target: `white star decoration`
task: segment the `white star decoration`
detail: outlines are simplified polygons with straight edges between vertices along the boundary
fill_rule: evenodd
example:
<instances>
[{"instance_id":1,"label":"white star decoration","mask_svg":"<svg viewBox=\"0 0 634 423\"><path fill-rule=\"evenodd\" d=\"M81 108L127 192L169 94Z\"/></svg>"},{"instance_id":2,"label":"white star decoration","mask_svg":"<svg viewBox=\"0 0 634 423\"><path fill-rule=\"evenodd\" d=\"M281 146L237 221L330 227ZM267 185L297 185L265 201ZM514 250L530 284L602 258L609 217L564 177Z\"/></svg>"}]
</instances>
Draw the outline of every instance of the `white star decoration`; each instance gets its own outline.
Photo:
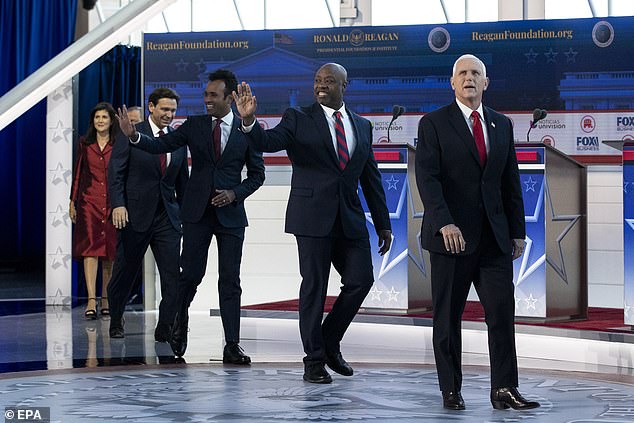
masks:
<instances>
[{"instance_id":1,"label":"white star decoration","mask_svg":"<svg viewBox=\"0 0 634 423\"><path fill-rule=\"evenodd\" d=\"M70 254L66 253L62 251L61 247L57 247L55 253L50 253L48 254L52 261L50 266L55 270L61 267L68 268L68 263L71 259Z\"/></svg>"},{"instance_id":2,"label":"white star decoration","mask_svg":"<svg viewBox=\"0 0 634 423\"><path fill-rule=\"evenodd\" d=\"M398 298L397 297L400 292L395 290L394 286L392 286L390 290L386 292L388 295L388 302L395 301L393 302L398 302Z\"/></svg>"},{"instance_id":3,"label":"white star decoration","mask_svg":"<svg viewBox=\"0 0 634 423\"><path fill-rule=\"evenodd\" d=\"M61 290L61 289L58 288L53 296L48 296L49 300L48 299L47 305L58 306L65 306L70 304L70 300L71 300L69 296L64 296ZM60 315L57 309L55 309L56 315L59 321L59 319Z\"/></svg>"},{"instance_id":4,"label":"white star decoration","mask_svg":"<svg viewBox=\"0 0 634 423\"><path fill-rule=\"evenodd\" d=\"M51 181L53 185L57 185L63 182L67 185L69 185L69 179L72 173L69 169L64 168L61 162L58 163L55 169L49 169L49 171L52 175Z\"/></svg>"},{"instance_id":5,"label":"white star decoration","mask_svg":"<svg viewBox=\"0 0 634 423\"><path fill-rule=\"evenodd\" d=\"M61 205L58 204L56 210L52 212L48 212L51 217L51 225L55 228L62 224L68 227L69 216L68 212L63 209Z\"/></svg>"},{"instance_id":6,"label":"white star decoration","mask_svg":"<svg viewBox=\"0 0 634 423\"><path fill-rule=\"evenodd\" d=\"M376 283L371 290L369 292L371 295L371 300L374 301L381 301L381 294L384 292L382 291L377 288Z\"/></svg>"},{"instance_id":7,"label":"white star decoration","mask_svg":"<svg viewBox=\"0 0 634 423\"><path fill-rule=\"evenodd\" d=\"M424 255L424 253L420 243L421 233L420 229L419 229L416 235L416 248L408 250L408 255L416 266L420 271L425 278L427 276ZM408 202L410 206L410 210L413 221L419 228L421 227L420 221L421 221L424 215L424 211L417 211L415 205L412 195L412 190L408 190Z\"/></svg>"},{"instance_id":8,"label":"white star decoration","mask_svg":"<svg viewBox=\"0 0 634 423\"><path fill-rule=\"evenodd\" d=\"M390 177L390 179L387 179L384 181L388 183L388 190L392 189L397 190L397 183L401 181L400 180L395 178L394 177L393 173Z\"/></svg>"},{"instance_id":9,"label":"white star decoration","mask_svg":"<svg viewBox=\"0 0 634 423\"><path fill-rule=\"evenodd\" d=\"M60 119L55 127L48 127L53 130L51 138L52 142L58 144L61 140L68 144L70 143L72 133L72 129L64 126Z\"/></svg>"},{"instance_id":10,"label":"white star decoration","mask_svg":"<svg viewBox=\"0 0 634 423\"><path fill-rule=\"evenodd\" d=\"M538 303L538 300L533 297L532 292L527 299L526 297L524 300L525 301L527 310L536 310L536 303Z\"/></svg>"}]
</instances>

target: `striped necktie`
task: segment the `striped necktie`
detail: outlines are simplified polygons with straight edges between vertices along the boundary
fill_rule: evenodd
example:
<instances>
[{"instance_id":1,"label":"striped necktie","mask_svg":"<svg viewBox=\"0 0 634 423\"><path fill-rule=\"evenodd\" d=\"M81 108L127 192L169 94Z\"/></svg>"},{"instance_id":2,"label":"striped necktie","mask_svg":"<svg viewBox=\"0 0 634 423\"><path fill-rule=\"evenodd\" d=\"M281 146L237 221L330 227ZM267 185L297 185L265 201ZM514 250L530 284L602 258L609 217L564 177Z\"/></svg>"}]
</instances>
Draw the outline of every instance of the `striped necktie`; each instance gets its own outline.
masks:
<instances>
[{"instance_id":1,"label":"striped necktie","mask_svg":"<svg viewBox=\"0 0 634 423\"><path fill-rule=\"evenodd\" d=\"M339 111L335 111L333 115L335 120L335 130L337 142L337 148L339 159L339 166L341 170L344 170L349 160L349 154L344 127L341 118L341 114Z\"/></svg>"}]
</instances>

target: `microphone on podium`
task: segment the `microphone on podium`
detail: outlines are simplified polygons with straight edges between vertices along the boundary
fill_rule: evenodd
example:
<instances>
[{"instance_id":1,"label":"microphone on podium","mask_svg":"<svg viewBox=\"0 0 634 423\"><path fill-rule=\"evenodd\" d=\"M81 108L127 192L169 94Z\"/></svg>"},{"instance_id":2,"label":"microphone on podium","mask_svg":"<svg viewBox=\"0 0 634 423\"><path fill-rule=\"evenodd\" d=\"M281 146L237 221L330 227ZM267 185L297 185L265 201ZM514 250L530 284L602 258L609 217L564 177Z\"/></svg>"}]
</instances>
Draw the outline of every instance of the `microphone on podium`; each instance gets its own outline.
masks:
<instances>
[{"instance_id":1,"label":"microphone on podium","mask_svg":"<svg viewBox=\"0 0 634 423\"><path fill-rule=\"evenodd\" d=\"M526 141L529 142L529 136L531 129L535 128L538 121L542 120L543 119L547 116L548 112L546 110L537 108L533 110L532 116L533 114L533 119L530 123L529 129L526 136Z\"/></svg>"},{"instance_id":2,"label":"microphone on podium","mask_svg":"<svg viewBox=\"0 0 634 423\"><path fill-rule=\"evenodd\" d=\"M393 122L400 116L405 112L405 108L403 106L395 105L394 104L392 114L392 118L388 126L387 133L388 144L390 141L390 129Z\"/></svg>"}]
</instances>

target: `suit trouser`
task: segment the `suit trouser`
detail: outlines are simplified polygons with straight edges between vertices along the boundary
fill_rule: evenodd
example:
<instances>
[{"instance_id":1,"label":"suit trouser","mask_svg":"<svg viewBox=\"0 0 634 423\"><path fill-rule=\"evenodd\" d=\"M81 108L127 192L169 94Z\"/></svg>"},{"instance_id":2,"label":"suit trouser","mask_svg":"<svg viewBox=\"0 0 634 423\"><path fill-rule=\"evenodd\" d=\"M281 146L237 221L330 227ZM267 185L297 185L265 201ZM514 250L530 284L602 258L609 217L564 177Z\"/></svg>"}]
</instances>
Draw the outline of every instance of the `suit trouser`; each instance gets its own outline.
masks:
<instances>
[{"instance_id":1,"label":"suit trouser","mask_svg":"<svg viewBox=\"0 0 634 423\"><path fill-rule=\"evenodd\" d=\"M141 268L144 256L148 246L152 249L160 275L162 298L159 307L159 323L172 324L177 310L177 290L180 268L179 263L181 234L174 228L162 204L158 209L150 228L144 232L136 232L129 225L118 232L117 252L113 268L113 273L108 288L108 294L111 317L111 326L120 324L126 304L133 288L135 278Z\"/></svg>"},{"instance_id":2,"label":"suit trouser","mask_svg":"<svg viewBox=\"0 0 634 423\"><path fill-rule=\"evenodd\" d=\"M299 303L299 322L301 338L306 355L303 360L307 364L324 362L326 353L336 353L340 351L340 343L346 331L372 286L374 280L369 239L345 239L339 225L328 237L318 237L296 236L298 246L300 271L302 278ZM331 262L341 277L341 290L330 312L324 320L323 315Z\"/></svg>"},{"instance_id":3,"label":"suit trouser","mask_svg":"<svg viewBox=\"0 0 634 423\"><path fill-rule=\"evenodd\" d=\"M241 293L240 280L240 269L245 227L231 228L225 227L219 223L214 208L209 205L200 221L194 223L188 222L183 222L183 249L181 257L181 263L182 269L179 282L179 304L181 304L181 315L185 315L205 274L209 248L212 238L216 237L218 248L218 285L220 312L224 330L226 342L239 342Z\"/></svg>"},{"instance_id":4,"label":"suit trouser","mask_svg":"<svg viewBox=\"0 0 634 423\"><path fill-rule=\"evenodd\" d=\"M460 392L462 382L461 359L461 319L472 280L485 312L485 319L487 324L492 388L509 387L518 387L518 377L514 327L514 291L512 257L511 252L502 253L498 246L488 222L483 227L483 232L479 245L473 254L462 256L434 253L430 253L432 290L432 300L434 309L433 324L433 347L441 392Z\"/></svg>"}]
</instances>

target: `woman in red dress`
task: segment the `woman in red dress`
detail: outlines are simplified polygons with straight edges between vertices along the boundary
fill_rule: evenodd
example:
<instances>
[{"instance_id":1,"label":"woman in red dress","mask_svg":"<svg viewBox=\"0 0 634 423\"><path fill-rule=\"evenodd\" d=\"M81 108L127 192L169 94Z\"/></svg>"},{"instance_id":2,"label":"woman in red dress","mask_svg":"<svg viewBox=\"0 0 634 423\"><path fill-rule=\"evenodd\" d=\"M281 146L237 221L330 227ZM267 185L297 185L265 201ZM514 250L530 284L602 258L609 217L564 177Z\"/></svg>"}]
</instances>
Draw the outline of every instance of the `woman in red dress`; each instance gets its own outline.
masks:
<instances>
[{"instance_id":1,"label":"woman in red dress","mask_svg":"<svg viewBox=\"0 0 634 423\"><path fill-rule=\"evenodd\" d=\"M108 193L107 174L108 165L116 135L119 130L114 109L109 103L102 102L96 105L90 115L90 125L86 136L81 138L79 144L79 152L72 185L69 215L75 226L73 242L73 258L83 260L84 272L88 296L85 317L92 320L97 318L96 282L99 260L102 259L102 280L101 315L109 315L108 298L103 296L107 291L107 286L110 280L116 247L116 230L110 219L111 210Z\"/></svg>"}]
</instances>

